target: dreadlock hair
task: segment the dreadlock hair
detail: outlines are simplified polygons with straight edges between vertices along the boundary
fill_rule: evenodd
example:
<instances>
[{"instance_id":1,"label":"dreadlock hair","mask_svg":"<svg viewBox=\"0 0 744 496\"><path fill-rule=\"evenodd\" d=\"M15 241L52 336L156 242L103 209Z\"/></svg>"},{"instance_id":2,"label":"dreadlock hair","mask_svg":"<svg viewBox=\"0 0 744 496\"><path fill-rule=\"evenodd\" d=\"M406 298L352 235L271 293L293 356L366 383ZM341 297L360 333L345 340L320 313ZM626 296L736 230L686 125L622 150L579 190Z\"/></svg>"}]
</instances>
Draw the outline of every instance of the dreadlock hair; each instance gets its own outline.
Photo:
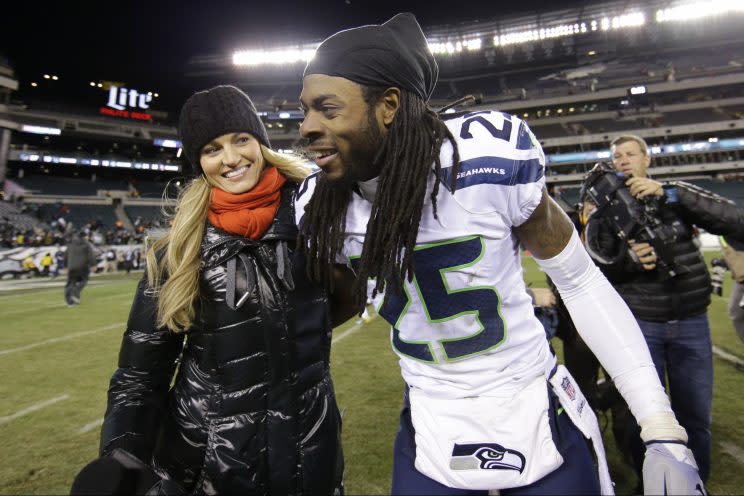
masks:
<instances>
[{"instance_id":1,"label":"dreadlock hair","mask_svg":"<svg viewBox=\"0 0 744 496\"><path fill-rule=\"evenodd\" d=\"M400 106L375 158L375 162L381 165L377 191L372 207L366 235L353 289L356 308L360 314L366 303L368 278L375 278L376 284L372 296L383 291L387 282L400 292L404 279L413 279L413 255L429 177L433 162L435 183L431 196L434 217L437 218L437 196L441 180L440 148L447 138L453 146L451 191L455 191L459 154L454 137L436 113L418 96L401 89ZM305 209L304 221L298 237L299 245L307 254L307 270L309 278L326 285L331 285L331 267L343 246L347 209L352 197L352 188L338 188L321 175L311 199ZM369 118L373 125L378 125L374 119L374 105L388 88L362 86L363 97L369 108Z\"/></svg>"}]
</instances>

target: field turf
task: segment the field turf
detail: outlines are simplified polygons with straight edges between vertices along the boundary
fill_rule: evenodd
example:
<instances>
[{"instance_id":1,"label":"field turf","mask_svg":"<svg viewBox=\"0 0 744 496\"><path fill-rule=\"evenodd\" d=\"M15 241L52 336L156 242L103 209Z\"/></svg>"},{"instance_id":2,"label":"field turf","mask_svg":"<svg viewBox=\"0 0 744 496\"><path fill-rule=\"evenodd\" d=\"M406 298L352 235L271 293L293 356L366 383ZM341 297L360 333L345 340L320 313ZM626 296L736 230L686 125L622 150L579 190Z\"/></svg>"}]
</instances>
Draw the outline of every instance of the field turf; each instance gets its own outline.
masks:
<instances>
[{"instance_id":1,"label":"field turf","mask_svg":"<svg viewBox=\"0 0 744 496\"><path fill-rule=\"evenodd\" d=\"M0 494L68 494L73 477L85 464L97 456L100 423L105 409L107 383L115 367L119 344L139 274L95 276L84 292L81 305L68 308L62 298L64 279L0 282L0 458ZM393 444L403 387L395 355L390 348L386 324L378 317L367 323L348 322L334 331L332 368L343 420L347 494L389 494ZM713 417L713 466L708 488L712 495L741 494L744 489L744 428L739 421L744 410L744 375L728 362L716 357ZM726 314L726 300L732 282L727 277L724 298L715 297L709 311L714 344L743 359L744 346L738 339ZM617 494L630 494L636 483L635 477L622 461L610 436L605 436ZM544 277L531 259L525 258L525 279L534 286L544 286ZM40 287L30 287L29 283L44 282ZM553 344L560 356L560 341Z\"/></svg>"}]
</instances>

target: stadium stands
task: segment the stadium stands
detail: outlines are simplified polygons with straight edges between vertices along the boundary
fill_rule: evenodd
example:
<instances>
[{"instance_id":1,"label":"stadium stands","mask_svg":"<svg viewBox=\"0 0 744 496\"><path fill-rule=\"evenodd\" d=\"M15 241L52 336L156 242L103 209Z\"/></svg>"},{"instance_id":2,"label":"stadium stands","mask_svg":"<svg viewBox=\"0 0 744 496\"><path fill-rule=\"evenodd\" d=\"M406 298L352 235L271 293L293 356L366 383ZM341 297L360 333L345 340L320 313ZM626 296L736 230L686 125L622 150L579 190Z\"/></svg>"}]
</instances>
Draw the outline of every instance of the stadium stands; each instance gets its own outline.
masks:
<instances>
[{"instance_id":1,"label":"stadium stands","mask_svg":"<svg viewBox=\"0 0 744 496\"><path fill-rule=\"evenodd\" d=\"M21 179L17 178L13 180L32 194L67 196L97 196L99 191L128 191L128 185L125 181L107 180L99 180L93 181L89 179L43 175L29 175Z\"/></svg>"},{"instance_id":2,"label":"stadium stands","mask_svg":"<svg viewBox=\"0 0 744 496\"><path fill-rule=\"evenodd\" d=\"M134 226L141 225L160 227L159 226L165 225L165 216L161 207L157 206L137 205L125 205L124 209L131 222Z\"/></svg>"},{"instance_id":3,"label":"stadium stands","mask_svg":"<svg viewBox=\"0 0 744 496\"><path fill-rule=\"evenodd\" d=\"M653 170L657 178L705 178L732 195L735 189L715 178L743 172L744 146L699 148L699 144L744 138L744 44L734 35L740 32L738 21L723 16L705 21L706 30L686 23L666 24L653 20L656 10L669 7L663 0L654 0L632 8L647 15L640 26L619 30L610 21L630 8L625 2L607 1L467 23L423 27L432 44L479 35L484 46L474 51L436 52L441 75L430 103L435 110L469 93L476 97L476 103L467 110L501 110L519 116L529 124L548 156L547 180L571 203L584 173L600 160L605 160L609 141L619 133L641 134L654 148L676 145L675 150L654 151ZM101 95L92 90L79 100L43 98L39 92L27 93L0 107L0 119L61 129L59 134L14 133L10 149L7 177L28 191L28 201L78 199L70 208L77 223L95 215L108 225L119 219L133 224L139 216L145 224L163 219L157 206L164 190L175 193L183 159L177 147L176 107L155 112L147 123L100 116ZM247 91L262 113L272 142L276 148L289 149L298 142L301 113L297 111L301 82L301 65L262 67L261 71L237 70L223 54L199 54L190 59L184 78L195 89L223 83L228 68L233 82ZM558 28L573 35L549 33ZM527 38L512 42L516 32ZM630 88L642 88L641 94L631 94Z\"/></svg>"},{"instance_id":4,"label":"stadium stands","mask_svg":"<svg viewBox=\"0 0 744 496\"><path fill-rule=\"evenodd\" d=\"M111 205L70 204L64 204L64 211L62 212L59 204L43 204L39 206L39 214L42 219L47 219L50 223L62 216L66 222L71 223L78 228L90 223L96 224L102 227L113 227L118 219Z\"/></svg>"},{"instance_id":5,"label":"stadium stands","mask_svg":"<svg viewBox=\"0 0 744 496\"><path fill-rule=\"evenodd\" d=\"M136 190L141 198L150 198L157 199L162 197L163 193L167 186L167 183L158 182L152 181L138 181L134 186Z\"/></svg>"},{"instance_id":6,"label":"stadium stands","mask_svg":"<svg viewBox=\"0 0 744 496\"><path fill-rule=\"evenodd\" d=\"M36 227L42 227L42 222L33 215L30 215L21 211L19 207L9 202L4 201L0 201L0 219L6 220L12 225L18 229L26 230L35 228Z\"/></svg>"}]
</instances>

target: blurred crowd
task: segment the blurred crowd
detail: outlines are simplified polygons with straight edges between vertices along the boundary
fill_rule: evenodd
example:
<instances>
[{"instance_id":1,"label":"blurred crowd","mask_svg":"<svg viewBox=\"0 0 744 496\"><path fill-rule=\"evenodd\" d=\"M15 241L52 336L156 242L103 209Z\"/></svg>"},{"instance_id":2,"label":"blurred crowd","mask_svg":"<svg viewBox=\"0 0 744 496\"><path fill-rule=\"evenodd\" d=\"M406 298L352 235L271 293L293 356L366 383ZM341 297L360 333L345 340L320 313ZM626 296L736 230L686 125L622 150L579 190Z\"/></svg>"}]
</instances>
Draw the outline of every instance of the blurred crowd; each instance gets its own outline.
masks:
<instances>
[{"instance_id":1,"label":"blurred crowd","mask_svg":"<svg viewBox=\"0 0 744 496\"><path fill-rule=\"evenodd\" d=\"M21 203L17 205L21 211L39 221L33 225L19 223L6 216L0 217L0 248L7 248L49 246L66 244L74 231L79 231L85 234L94 246L137 244L143 243L147 229L167 227L167 221L144 219L139 215L133 222L133 229L128 229L121 220L116 220L113 225L105 225L98 216L89 219L81 226L74 225L70 218L70 207L63 202L42 208L38 204L28 203Z\"/></svg>"}]
</instances>

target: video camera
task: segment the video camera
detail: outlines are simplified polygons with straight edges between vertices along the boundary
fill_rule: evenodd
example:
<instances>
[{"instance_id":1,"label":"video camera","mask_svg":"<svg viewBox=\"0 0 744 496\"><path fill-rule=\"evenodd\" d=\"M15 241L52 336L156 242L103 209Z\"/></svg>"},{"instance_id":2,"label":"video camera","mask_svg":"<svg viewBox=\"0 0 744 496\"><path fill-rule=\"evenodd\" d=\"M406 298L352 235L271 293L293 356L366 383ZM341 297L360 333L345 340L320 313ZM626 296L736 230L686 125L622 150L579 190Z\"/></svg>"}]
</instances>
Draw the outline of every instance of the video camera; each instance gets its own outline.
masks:
<instances>
[{"instance_id":1,"label":"video camera","mask_svg":"<svg viewBox=\"0 0 744 496\"><path fill-rule=\"evenodd\" d=\"M597 206L597 211L590 216L585 229L585 238L590 249L596 236L596 223L591 221L600 217L607 221L617 237L625 241L632 239L650 244L656 252L657 258L656 265L659 270L671 277L688 272L689 268L676 264L672 248L685 230L681 222L675 221L670 225L664 223L659 212L659 201L654 197L638 200L631 195L625 183L625 176L617 172L611 164L600 162L595 165L585 178L581 194L581 201L589 199ZM635 262L641 266L640 261L633 250L624 246L615 256L609 259L593 251L593 255L604 263L611 264L619 262L627 250Z\"/></svg>"}]
</instances>

